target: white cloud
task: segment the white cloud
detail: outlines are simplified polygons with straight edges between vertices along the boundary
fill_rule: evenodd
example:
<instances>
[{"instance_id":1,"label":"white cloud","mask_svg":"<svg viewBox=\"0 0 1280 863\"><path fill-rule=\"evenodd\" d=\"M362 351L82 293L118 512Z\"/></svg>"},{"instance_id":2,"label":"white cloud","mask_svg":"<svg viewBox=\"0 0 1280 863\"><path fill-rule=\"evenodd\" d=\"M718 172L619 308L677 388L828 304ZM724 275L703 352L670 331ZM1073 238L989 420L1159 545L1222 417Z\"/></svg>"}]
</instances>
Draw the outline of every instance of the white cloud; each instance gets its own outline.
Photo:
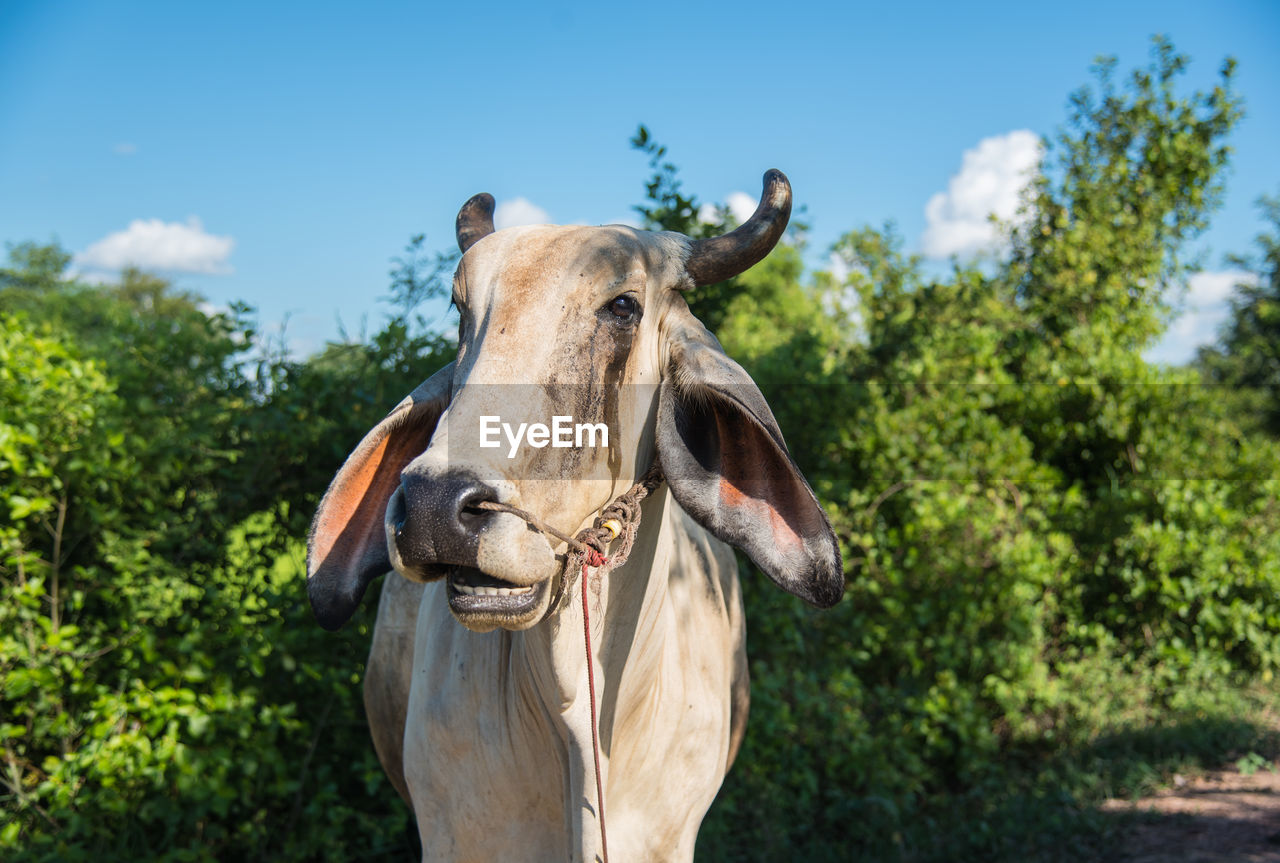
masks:
<instances>
[{"instance_id":1,"label":"white cloud","mask_svg":"<svg viewBox=\"0 0 1280 863\"><path fill-rule=\"evenodd\" d=\"M158 219L134 220L126 230L113 233L94 243L75 257L77 266L116 271L129 266L158 271L221 274L231 273L228 261L235 243L232 237L206 233L198 218L192 217L185 223L167 223Z\"/></svg>"},{"instance_id":2,"label":"white cloud","mask_svg":"<svg viewBox=\"0 0 1280 863\"><path fill-rule=\"evenodd\" d=\"M499 230L510 227L535 224L545 224L550 221L548 213L544 210L522 197L518 197L512 200L502 202L497 205L494 216L495 229Z\"/></svg>"},{"instance_id":3,"label":"white cloud","mask_svg":"<svg viewBox=\"0 0 1280 863\"><path fill-rule=\"evenodd\" d=\"M1243 270L1227 270L1223 271L1201 272L1193 274L1188 281L1188 292L1184 302L1188 308L1206 308L1217 305L1223 305L1234 294L1236 286L1242 284L1257 284L1257 275Z\"/></svg>"},{"instance_id":4,"label":"white cloud","mask_svg":"<svg viewBox=\"0 0 1280 863\"><path fill-rule=\"evenodd\" d=\"M731 213L739 224L745 223L755 211L758 202L747 194L740 191L734 191L727 196L726 203Z\"/></svg>"},{"instance_id":5,"label":"white cloud","mask_svg":"<svg viewBox=\"0 0 1280 863\"><path fill-rule=\"evenodd\" d=\"M1228 301L1239 283L1256 283L1257 278L1255 274L1239 270L1212 271L1193 274L1188 281L1188 290L1182 304L1183 310L1171 323L1162 338L1144 354L1148 361L1176 365L1185 364L1195 357L1197 347L1215 342L1220 328L1230 314Z\"/></svg>"},{"instance_id":6,"label":"white cloud","mask_svg":"<svg viewBox=\"0 0 1280 863\"><path fill-rule=\"evenodd\" d=\"M852 268L840 254L834 251L830 253L827 262L829 271L837 283L844 283L852 272Z\"/></svg>"},{"instance_id":7,"label":"white cloud","mask_svg":"<svg viewBox=\"0 0 1280 863\"><path fill-rule=\"evenodd\" d=\"M1021 191L1032 177L1040 156L1040 138L1029 130L1016 130L1007 134L984 139L974 148L964 153L960 171L950 179L947 190L931 197L925 208L927 225L920 242L923 253L929 257L940 258L955 254L975 252L991 246L999 238L988 217L992 214L1006 222L1015 216Z\"/></svg>"},{"instance_id":8,"label":"white cloud","mask_svg":"<svg viewBox=\"0 0 1280 863\"><path fill-rule=\"evenodd\" d=\"M840 253L832 251L827 258L827 269L836 284L822 296L822 303L828 315L840 322L847 335L856 341L865 341L866 333L862 319L862 307L861 298L857 290L847 284L847 280L855 272L855 268Z\"/></svg>"},{"instance_id":9,"label":"white cloud","mask_svg":"<svg viewBox=\"0 0 1280 863\"><path fill-rule=\"evenodd\" d=\"M114 145L113 151L116 155L123 156L131 156L137 154L137 146L130 142L120 142Z\"/></svg>"},{"instance_id":10,"label":"white cloud","mask_svg":"<svg viewBox=\"0 0 1280 863\"><path fill-rule=\"evenodd\" d=\"M727 197L723 206L727 207L730 213L739 225L746 222L754 212L758 201L742 191L733 191ZM719 221L718 205L710 203L703 203L699 209L698 214L699 221L710 224Z\"/></svg>"}]
</instances>

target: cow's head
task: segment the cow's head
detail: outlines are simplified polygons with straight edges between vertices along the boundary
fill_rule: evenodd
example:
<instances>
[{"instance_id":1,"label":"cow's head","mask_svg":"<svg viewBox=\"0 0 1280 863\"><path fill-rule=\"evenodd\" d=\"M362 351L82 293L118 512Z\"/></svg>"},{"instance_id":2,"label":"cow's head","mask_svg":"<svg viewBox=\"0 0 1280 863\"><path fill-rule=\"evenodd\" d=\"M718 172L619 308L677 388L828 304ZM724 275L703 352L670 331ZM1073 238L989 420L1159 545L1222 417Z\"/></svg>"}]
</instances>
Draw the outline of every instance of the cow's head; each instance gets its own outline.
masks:
<instances>
[{"instance_id":1,"label":"cow's head","mask_svg":"<svg viewBox=\"0 0 1280 863\"><path fill-rule=\"evenodd\" d=\"M454 300L460 312L458 358L420 386L367 435L337 474L314 519L308 546L308 589L314 611L322 626L336 629L351 615L371 580L393 568L412 581L446 580L450 609L463 624L476 630L529 628L545 617L562 579L564 548L513 514L476 509L478 502L494 501L522 508L568 534L576 533L659 458L675 500L708 531L746 552L778 585L818 606L831 606L844 591L840 554L828 520L785 448L777 423L758 388L689 310L682 292L733 277L765 257L785 230L791 207L790 185L779 171L769 171L755 215L728 235L702 240L620 226L492 228L493 198L477 195L459 211L456 234L463 253L454 281ZM509 430L540 422L554 435L513 447ZM604 424L610 445L588 440Z\"/></svg>"}]
</instances>

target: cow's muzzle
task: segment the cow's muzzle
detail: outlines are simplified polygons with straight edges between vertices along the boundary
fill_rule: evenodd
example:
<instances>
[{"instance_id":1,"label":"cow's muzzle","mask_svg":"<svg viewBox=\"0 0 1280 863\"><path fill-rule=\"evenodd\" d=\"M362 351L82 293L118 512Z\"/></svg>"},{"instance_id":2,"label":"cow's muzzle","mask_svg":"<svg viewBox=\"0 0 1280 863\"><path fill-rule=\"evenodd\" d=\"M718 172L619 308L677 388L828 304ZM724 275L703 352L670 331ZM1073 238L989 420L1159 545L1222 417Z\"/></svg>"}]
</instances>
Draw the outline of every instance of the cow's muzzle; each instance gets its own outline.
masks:
<instances>
[{"instance_id":1,"label":"cow's muzzle","mask_svg":"<svg viewBox=\"0 0 1280 863\"><path fill-rule=\"evenodd\" d=\"M452 471L439 474L405 472L385 511L388 549L393 567L408 579L421 582L446 578L446 591L452 613L468 628L483 631L495 628L524 629L537 623L543 617L552 593L549 584L559 569L548 539L515 515L478 509L475 504L486 501L500 502L515 495L509 483L486 483L467 473Z\"/></svg>"},{"instance_id":2,"label":"cow's muzzle","mask_svg":"<svg viewBox=\"0 0 1280 863\"><path fill-rule=\"evenodd\" d=\"M492 513L471 509L473 503L496 499L496 491L467 474L452 474L431 478L416 474L404 474L400 487L390 500L386 514L390 556L405 573L440 576L439 567L451 565L475 565L480 534L488 528Z\"/></svg>"}]
</instances>

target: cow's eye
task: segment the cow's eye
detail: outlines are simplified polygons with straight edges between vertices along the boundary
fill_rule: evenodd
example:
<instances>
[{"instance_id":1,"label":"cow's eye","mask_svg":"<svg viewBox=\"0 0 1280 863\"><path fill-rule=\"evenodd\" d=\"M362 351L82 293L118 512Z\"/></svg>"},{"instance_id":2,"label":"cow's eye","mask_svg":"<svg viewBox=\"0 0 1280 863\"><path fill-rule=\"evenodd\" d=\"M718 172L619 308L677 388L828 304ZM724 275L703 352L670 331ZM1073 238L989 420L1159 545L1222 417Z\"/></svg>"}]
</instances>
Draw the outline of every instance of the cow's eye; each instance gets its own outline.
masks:
<instances>
[{"instance_id":1,"label":"cow's eye","mask_svg":"<svg viewBox=\"0 0 1280 863\"><path fill-rule=\"evenodd\" d=\"M623 295L612 300L608 306L609 311L616 317L625 321L634 318L638 311L639 307L635 298L629 295Z\"/></svg>"}]
</instances>

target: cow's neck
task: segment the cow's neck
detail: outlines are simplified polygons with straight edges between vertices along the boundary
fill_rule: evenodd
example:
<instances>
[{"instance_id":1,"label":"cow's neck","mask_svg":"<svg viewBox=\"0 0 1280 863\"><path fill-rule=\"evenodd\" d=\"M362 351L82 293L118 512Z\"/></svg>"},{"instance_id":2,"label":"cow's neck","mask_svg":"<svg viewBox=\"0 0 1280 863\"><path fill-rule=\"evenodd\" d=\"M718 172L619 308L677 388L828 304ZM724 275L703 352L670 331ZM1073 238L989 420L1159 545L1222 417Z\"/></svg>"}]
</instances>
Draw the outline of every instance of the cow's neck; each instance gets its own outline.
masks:
<instances>
[{"instance_id":1,"label":"cow's neck","mask_svg":"<svg viewBox=\"0 0 1280 863\"><path fill-rule=\"evenodd\" d=\"M629 711L644 710L657 679L665 630L667 546L669 495L665 487L643 502L641 525L627 563L609 572L588 588L588 608L592 637L601 761L607 788L614 727ZM566 751L570 799L595 799L590 704L579 575L574 573L560 607L548 620L515 636L530 671L529 678ZM575 817L574 831L589 842L592 835L598 835L598 825L583 826Z\"/></svg>"},{"instance_id":2,"label":"cow's neck","mask_svg":"<svg viewBox=\"0 0 1280 863\"><path fill-rule=\"evenodd\" d=\"M588 589L588 608L595 661L597 696L602 702L616 699L622 661L629 663L628 677L645 678L644 650L647 644L662 640L657 618L665 599L665 579L652 577L657 563L666 564L665 555L658 554L666 528L664 524L669 494L664 487L643 502L641 525L627 563L602 575L591 571ZM548 708L555 712L573 712L580 706L589 711L580 573L573 573L559 608L544 622L519 634L524 654Z\"/></svg>"}]
</instances>

